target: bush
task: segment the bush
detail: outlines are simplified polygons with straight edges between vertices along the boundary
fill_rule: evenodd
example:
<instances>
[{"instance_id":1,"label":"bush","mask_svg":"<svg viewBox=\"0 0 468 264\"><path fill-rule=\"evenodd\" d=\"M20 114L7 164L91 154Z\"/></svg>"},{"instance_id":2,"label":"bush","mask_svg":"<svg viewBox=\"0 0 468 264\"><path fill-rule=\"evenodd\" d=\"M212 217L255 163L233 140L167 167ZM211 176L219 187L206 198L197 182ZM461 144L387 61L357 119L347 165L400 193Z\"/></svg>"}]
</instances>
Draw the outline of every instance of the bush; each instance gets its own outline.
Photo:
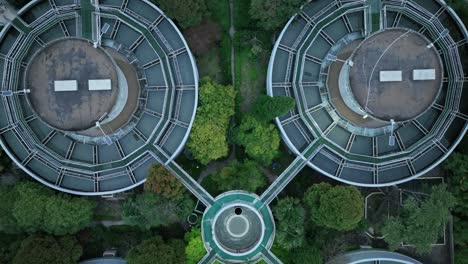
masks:
<instances>
[{"instance_id":1,"label":"bush","mask_svg":"<svg viewBox=\"0 0 468 264\"><path fill-rule=\"evenodd\" d=\"M412 197L408 198L404 203L402 214L397 218L393 217L387 220L383 228L383 233L385 236L385 240L389 245L390 249L394 250L398 248L402 242L415 246L418 253L428 253L431 249L431 244L435 243L441 235L442 231L450 216L450 210L455 204L455 199L451 193L446 190L446 185L442 184L433 187L431 195L425 201L419 201Z\"/></svg>"},{"instance_id":2,"label":"bush","mask_svg":"<svg viewBox=\"0 0 468 264\"><path fill-rule=\"evenodd\" d=\"M163 166L158 164L155 164L150 168L147 179L144 185L145 191L151 191L156 193L160 195L165 199L174 200L178 201L184 198L184 194L186 190L182 183L169 171Z\"/></svg>"},{"instance_id":3,"label":"bush","mask_svg":"<svg viewBox=\"0 0 468 264\"><path fill-rule=\"evenodd\" d=\"M245 151L249 157L257 161L263 165L267 166L271 164L274 158L278 156L278 152L280 141L279 133L274 125L261 122L252 116L247 116L242 119L240 126L236 129L234 137L235 142L245 148Z\"/></svg>"},{"instance_id":4,"label":"bush","mask_svg":"<svg viewBox=\"0 0 468 264\"><path fill-rule=\"evenodd\" d=\"M193 228L190 232L186 234L184 240L185 240L187 244L185 248L186 263L189 264L197 264L204 256L207 253L205 248L203 242L201 235L201 230L198 228Z\"/></svg>"},{"instance_id":5,"label":"bush","mask_svg":"<svg viewBox=\"0 0 468 264\"><path fill-rule=\"evenodd\" d=\"M136 226L147 230L153 227L166 226L176 222L184 220L191 212L195 205L193 201L190 197L186 196L180 201L170 200L164 198L160 195L152 192L144 192L144 193L126 201L123 206L123 220L126 224Z\"/></svg>"},{"instance_id":6,"label":"bush","mask_svg":"<svg viewBox=\"0 0 468 264\"><path fill-rule=\"evenodd\" d=\"M266 185L266 181L265 177L258 167L257 162L247 160L243 162L234 162L225 167L218 173L213 178L213 180L216 184L219 190L223 191L236 190L243 190L254 193L258 189L263 187Z\"/></svg>"},{"instance_id":7,"label":"bush","mask_svg":"<svg viewBox=\"0 0 468 264\"><path fill-rule=\"evenodd\" d=\"M290 197L286 197L286 198L279 200L277 205L273 207L273 212L275 217L277 221L276 230L276 237L279 246L287 250L299 247L303 245L305 240L305 231L304 227L305 215L305 211L298 199Z\"/></svg>"},{"instance_id":8,"label":"bush","mask_svg":"<svg viewBox=\"0 0 468 264\"><path fill-rule=\"evenodd\" d=\"M16 185L15 189L17 196L13 206L12 214L16 222L18 229L30 233L41 231L56 235L72 234L82 229L90 224L93 217L93 211L97 204L93 201L83 197L74 197L62 193L58 194L44 186L33 182L24 182Z\"/></svg>"},{"instance_id":9,"label":"bush","mask_svg":"<svg viewBox=\"0 0 468 264\"><path fill-rule=\"evenodd\" d=\"M67 237L56 237L41 235L33 235L24 240L21 244L21 246L13 260L12 264L73 264L78 262L82 253L82 248L73 237L65 236Z\"/></svg>"},{"instance_id":10,"label":"bush","mask_svg":"<svg viewBox=\"0 0 468 264\"><path fill-rule=\"evenodd\" d=\"M201 82L199 101L199 105L197 109L197 113L187 145L187 147L198 161L206 166L210 161L225 157L228 155L227 131L229 126L230 117L234 114L234 107L235 93L232 86L224 86L214 83L210 78L204 78Z\"/></svg>"},{"instance_id":11,"label":"bush","mask_svg":"<svg viewBox=\"0 0 468 264\"><path fill-rule=\"evenodd\" d=\"M203 18L207 11L206 9L205 0L192 0L188 1L182 0L151 0L154 2L170 17L178 22L178 23L182 28L186 28L194 26L200 24Z\"/></svg>"},{"instance_id":12,"label":"bush","mask_svg":"<svg viewBox=\"0 0 468 264\"><path fill-rule=\"evenodd\" d=\"M295 105L295 101L291 97L283 96L278 96L272 97L264 95L259 97L259 98L255 104L253 111L254 116L261 121L268 122L272 120L273 118L282 116L289 112Z\"/></svg>"},{"instance_id":13,"label":"bush","mask_svg":"<svg viewBox=\"0 0 468 264\"><path fill-rule=\"evenodd\" d=\"M144 241L133 249L131 249L126 259L129 264L143 264L164 263L184 263L185 259L184 254L184 248L185 246L183 240L170 240L166 242L160 237L155 237Z\"/></svg>"},{"instance_id":14,"label":"bush","mask_svg":"<svg viewBox=\"0 0 468 264\"><path fill-rule=\"evenodd\" d=\"M327 227L338 230L345 231L351 230L357 227L364 215L364 204L363 199L359 191L354 186L337 186L333 187L329 184L325 183L321 183L312 186L307 190L304 199L305 204L308 206L313 220L317 225Z\"/></svg>"}]
</instances>

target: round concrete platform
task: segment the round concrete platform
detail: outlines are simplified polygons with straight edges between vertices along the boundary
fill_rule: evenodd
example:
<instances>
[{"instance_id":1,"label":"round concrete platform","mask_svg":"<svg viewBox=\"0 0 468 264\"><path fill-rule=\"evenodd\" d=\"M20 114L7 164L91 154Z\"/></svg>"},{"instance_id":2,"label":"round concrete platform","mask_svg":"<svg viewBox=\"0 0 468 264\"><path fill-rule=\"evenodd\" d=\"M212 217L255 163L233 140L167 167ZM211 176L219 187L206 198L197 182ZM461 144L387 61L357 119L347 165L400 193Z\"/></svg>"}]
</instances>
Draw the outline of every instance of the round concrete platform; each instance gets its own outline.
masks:
<instances>
[{"instance_id":1,"label":"round concrete platform","mask_svg":"<svg viewBox=\"0 0 468 264\"><path fill-rule=\"evenodd\" d=\"M218 258L229 263L252 263L259 259L264 251L270 249L274 239L275 225L271 211L268 206L261 201L257 195L241 191L229 191L216 197L214 204L207 208L204 213L202 223L202 237L207 251L214 251Z\"/></svg>"},{"instance_id":2,"label":"round concrete platform","mask_svg":"<svg viewBox=\"0 0 468 264\"><path fill-rule=\"evenodd\" d=\"M239 253L247 251L254 247L260 240L263 232L262 224L263 226L262 219L254 211L248 207L234 204L234 205L225 208L215 219L215 223L214 228L216 239L221 246L228 251L235 253Z\"/></svg>"},{"instance_id":3,"label":"round concrete platform","mask_svg":"<svg viewBox=\"0 0 468 264\"><path fill-rule=\"evenodd\" d=\"M349 70L350 85L355 98L364 110L375 118L386 121L392 119L396 121L406 121L417 117L423 113L434 103L442 87L443 73L442 61L436 49L427 47L430 43L425 37L418 33L407 29L392 29L377 33L363 41L355 51L351 59L354 65ZM435 80L413 80L413 70L435 69ZM380 77L380 71L401 71L402 81L381 82Z\"/></svg>"},{"instance_id":4,"label":"round concrete platform","mask_svg":"<svg viewBox=\"0 0 468 264\"><path fill-rule=\"evenodd\" d=\"M115 64L111 57L102 49L93 47L89 42L79 39L64 39L50 44L37 53L28 67L26 77L27 87L30 91L28 99L32 107L39 117L51 126L61 131L80 131L95 126L95 122L111 111L117 99L118 93L118 78ZM111 90L103 91L89 91L88 81L93 79L111 79ZM77 91L54 91L54 82L59 80L76 80L78 85Z\"/></svg>"}]
</instances>

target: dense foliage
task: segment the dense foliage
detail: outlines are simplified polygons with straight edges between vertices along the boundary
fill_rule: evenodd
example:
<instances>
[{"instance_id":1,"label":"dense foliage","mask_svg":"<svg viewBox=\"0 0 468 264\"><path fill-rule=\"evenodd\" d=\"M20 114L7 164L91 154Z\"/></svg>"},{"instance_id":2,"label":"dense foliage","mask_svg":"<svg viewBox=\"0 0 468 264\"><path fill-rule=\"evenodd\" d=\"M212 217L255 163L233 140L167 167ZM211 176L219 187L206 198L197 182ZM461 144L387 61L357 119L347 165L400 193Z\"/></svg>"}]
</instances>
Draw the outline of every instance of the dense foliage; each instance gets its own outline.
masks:
<instances>
[{"instance_id":1,"label":"dense foliage","mask_svg":"<svg viewBox=\"0 0 468 264\"><path fill-rule=\"evenodd\" d=\"M178 22L178 23L182 28L186 28L198 25L202 20L207 11L206 7L205 0L192 0L188 1L184 0L151 0L154 2L170 17Z\"/></svg>"},{"instance_id":2,"label":"dense foliage","mask_svg":"<svg viewBox=\"0 0 468 264\"><path fill-rule=\"evenodd\" d=\"M234 141L245 148L245 151L249 157L257 161L261 164L266 166L271 164L274 158L277 157L280 141L280 136L274 125L262 122L252 116L247 116L242 119L240 126L236 129Z\"/></svg>"},{"instance_id":3,"label":"dense foliage","mask_svg":"<svg viewBox=\"0 0 468 264\"><path fill-rule=\"evenodd\" d=\"M312 219L317 225L327 227L338 230L345 231L355 229L364 216L364 201L359 191L354 186L338 186L332 187L330 184L324 183L314 185L308 189L304 197L304 201L311 213Z\"/></svg>"},{"instance_id":4,"label":"dense foliage","mask_svg":"<svg viewBox=\"0 0 468 264\"><path fill-rule=\"evenodd\" d=\"M185 248L186 263L189 264L197 264L203 257L206 253L206 249L205 249L201 235L201 230L198 228L193 228L190 232L185 235L184 239L187 244Z\"/></svg>"},{"instance_id":5,"label":"dense foliage","mask_svg":"<svg viewBox=\"0 0 468 264\"><path fill-rule=\"evenodd\" d=\"M446 161L444 164L444 168L450 171L449 183L450 185L450 191L453 193L457 200L457 205L454 209L454 212L468 219L468 155L463 154L459 153L453 153Z\"/></svg>"},{"instance_id":6,"label":"dense foliage","mask_svg":"<svg viewBox=\"0 0 468 264\"><path fill-rule=\"evenodd\" d=\"M56 235L72 234L80 230L89 225L92 220L94 209L96 205L94 201L82 197L78 198L62 193L57 194L53 191L42 185L32 182L24 182L16 184L14 188L0 187L0 198L2 198L2 202L0 206L0 230L9 233L14 233L20 231L31 233L41 231Z\"/></svg>"},{"instance_id":7,"label":"dense foliage","mask_svg":"<svg viewBox=\"0 0 468 264\"><path fill-rule=\"evenodd\" d=\"M4 185L0 185L0 232L11 233L17 233L19 230L16 219L13 214L14 205L18 195L16 189L9 186Z\"/></svg>"},{"instance_id":8,"label":"dense foliage","mask_svg":"<svg viewBox=\"0 0 468 264\"><path fill-rule=\"evenodd\" d=\"M182 183L169 171L163 166L158 164L156 164L150 167L147 179L144 185L145 191L151 191L156 193L160 195L164 198L171 200L182 200L184 196L186 190Z\"/></svg>"},{"instance_id":9,"label":"dense foliage","mask_svg":"<svg viewBox=\"0 0 468 264\"><path fill-rule=\"evenodd\" d=\"M283 248L288 250L299 247L303 245L305 240L305 231L304 227L305 215L305 211L298 199L290 197L286 197L278 201L278 204L273 208L273 212L276 219L276 239L279 246Z\"/></svg>"},{"instance_id":10,"label":"dense foliage","mask_svg":"<svg viewBox=\"0 0 468 264\"><path fill-rule=\"evenodd\" d=\"M186 196L179 201L167 199L156 193L152 192L146 192L126 201L123 206L123 213L122 211L123 221L127 224L137 226L143 229L149 229L153 227L164 226L183 220L191 213L195 205L193 201L190 197Z\"/></svg>"},{"instance_id":11,"label":"dense foliage","mask_svg":"<svg viewBox=\"0 0 468 264\"><path fill-rule=\"evenodd\" d=\"M232 86L224 86L214 83L210 78L204 78L200 83L199 105L197 109L197 113L189 139L187 143L187 147L196 159L203 164L207 164L211 161L221 158L226 157L228 153L227 132L229 125L230 118L234 113L234 105L235 93Z\"/></svg>"},{"instance_id":12,"label":"dense foliage","mask_svg":"<svg viewBox=\"0 0 468 264\"><path fill-rule=\"evenodd\" d=\"M295 102L293 98L285 96L277 96L273 97L262 95L257 100L254 106L253 113L256 118L261 121L268 122L272 120L273 118L278 117L284 115L295 106Z\"/></svg>"},{"instance_id":13,"label":"dense foliage","mask_svg":"<svg viewBox=\"0 0 468 264\"><path fill-rule=\"evenodd\" d=\"M289 18L295 13L299 11L300 6L306 1L302 0L271 0L267 1L263 0L252 0L250 8L249 13L253 18L258 20L258 25L266 30L274 30L284 25Z\"/></svg>"},{"instance_id":14,"label":"dense foliage","mask_svg":"<svg viewBox=\"0 0 468 264\"><path fill-rule=\"evenodd\" d=\"M431 195L422 201L418 200L414 197L409 197L404 203L403 210L399 218L393 217L389 218L384 225L383 232L385 236L385 240L389 245L392 250L397 249L403 243L413 245L419 253L425 253L429 252L431 248L431 244L435 243L442 234L443 229L449 218L450 214L450 210L455 204L455 199L451 193L447 191L446 185L443 184L433 187Z\"/></svg>"},{"instance_id":15,"label":"dense foliage","mask_svg":"<svg viewBox=\"0 0 468 264\"><path fill-rule=\"evenodd\" d=\"M306 244L298 248L296 248L292 250L292 254L294 257L292 262L295 264L301 264L305 263L310 264L322 264L323 262L323 258L322 258L320 250L317 248Z\"/></svg>"},{"instance_id":16,"label":"dense foliage","mask_svg":"<svg viewBox=\"0 0 468 264\"><path fill-rule=\"evenodd\" d=\"M150 239L144 241L130 251L126 259L129 264L143 264L164 263L184 263L185 259L184 249L185 245L183 241L174 239L175 240L164 241L161 237L157 236Z\"/></svg>"},{"instance_id":17,"label":"dense foliage","mask_svg":"<svg viewBox=\"0 0 468 264\"><path fill-rule=\"evenodd\" d=\"M82 249L77 240L72 237L67 236L63 237L56 237L41 235L34 235L25 239L21 244L21 246L13 260L12 264L73 264L78 262L82 253Z\"/></svg>"},{"instance_id":18,"label":"dense foliage","mask_svg":"<svg viewBox=\"0 0 468 264\"><path fill-rule=\"evenodd\" d=\"M264 187L266 184L266 178L260 170L256 162L247 160L243 162L238 162L236 161L223 168L220 172L213 177L213 180L221 191L238 190L243 190L254 193L260 188Z\"/></svg>"}]
</instances>

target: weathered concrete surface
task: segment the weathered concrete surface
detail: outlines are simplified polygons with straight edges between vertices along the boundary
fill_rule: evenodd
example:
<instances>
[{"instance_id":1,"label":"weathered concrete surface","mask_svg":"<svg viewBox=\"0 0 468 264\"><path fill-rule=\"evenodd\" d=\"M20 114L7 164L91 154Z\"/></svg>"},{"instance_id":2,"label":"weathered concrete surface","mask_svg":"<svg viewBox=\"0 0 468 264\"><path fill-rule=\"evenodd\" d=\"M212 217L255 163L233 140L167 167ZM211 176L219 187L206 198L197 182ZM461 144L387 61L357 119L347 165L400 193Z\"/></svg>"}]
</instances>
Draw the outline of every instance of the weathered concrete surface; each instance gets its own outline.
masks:
<instances>
[{"instance_id":1,"label":"weathered concrete surface","mask_svg":"<svg viewBox=\"0 0 468 264\"><path fill-rule=\"evenodd\" d=\"M28 98L33 108L40 117L51 126L66 131L79 131L95 126L95 122L111 110L115 103L118 91L117 73L112 59L102 49L96 49L86 41L75 39L68 39L54 43L43 50L34 58L29 67L26 82L26 87L31 90ZM111 79L112 85L112 91L88 91L88 79ZM54 80L78 80L78 91L68 92L54 92Z\"/></svg>"}]
</instances>

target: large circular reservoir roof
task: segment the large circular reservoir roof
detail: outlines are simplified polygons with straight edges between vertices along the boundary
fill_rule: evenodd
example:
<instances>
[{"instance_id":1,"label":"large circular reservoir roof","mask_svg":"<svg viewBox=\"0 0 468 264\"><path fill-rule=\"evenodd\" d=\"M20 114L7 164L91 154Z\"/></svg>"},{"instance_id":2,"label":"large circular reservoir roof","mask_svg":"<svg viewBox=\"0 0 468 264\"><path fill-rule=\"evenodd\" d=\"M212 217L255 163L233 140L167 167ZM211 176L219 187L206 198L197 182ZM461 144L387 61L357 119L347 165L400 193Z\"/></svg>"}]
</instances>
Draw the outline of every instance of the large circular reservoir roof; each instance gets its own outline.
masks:
<instances>
[{"instance_id":1,"label":"large circular reservoir roof","mask_svg":"<svg viewBox=\"0 0 468 264\"><path fill-rule=\"evenodd\" d=\"M269 96L289 96L295 99L296 107L276 120L284 140L292 151L306 160L310 166L328 176L346 183L363 186L379 186L392 185L413 179L435 167L452 152L467 130L468 106L465 102L468 98L468 83L464 73L468 71L467 56L467 30L454 11L443 2L435 0L383 1L379 0L359 1L316 0L308 3L287 23L272 52L267 79L267 88Z\"/></svg>"},{"instance_id":2,"label":"large circular reservoir roof","mask_svg":"<svg viewBox=\"0 0 468 264\"><path fill-rule=\"evenodd\" d=\"M156 6L145 0L70 0L56 1L36 0L30 2L18 12L18 16L0 32L0 69L3 75L0 96L0 142L5 151L20 167L37 180L55 189L80 195L102 195L127 190L144 182L149 166L153 163L166 163L172 161L182 149L190 131L197 106L198 84L198 74L192 54L178 29Z\"/></svg>"}]
</instances>

